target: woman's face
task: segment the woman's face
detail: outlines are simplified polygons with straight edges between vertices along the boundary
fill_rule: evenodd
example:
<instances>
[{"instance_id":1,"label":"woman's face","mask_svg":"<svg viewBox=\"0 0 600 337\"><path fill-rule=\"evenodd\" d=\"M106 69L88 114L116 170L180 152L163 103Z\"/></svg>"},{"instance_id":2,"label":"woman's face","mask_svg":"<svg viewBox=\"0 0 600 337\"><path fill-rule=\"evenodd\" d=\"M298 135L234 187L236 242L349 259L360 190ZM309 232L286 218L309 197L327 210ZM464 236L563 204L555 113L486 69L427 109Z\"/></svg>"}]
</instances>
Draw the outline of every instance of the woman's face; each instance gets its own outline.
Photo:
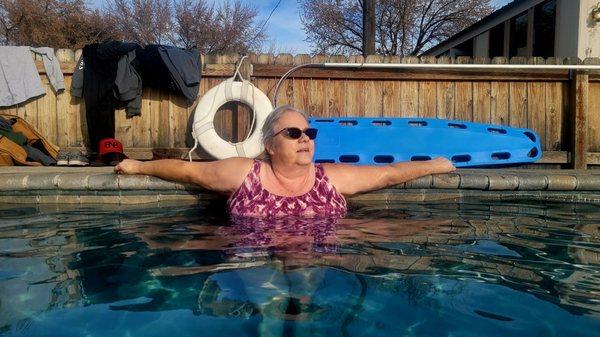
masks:
<instances>
[{"instance_id":1,"label":"woman's face","mask_svg":"<svg viewBox=\"0 0 600 337\"><path fill-rule=\"evenodd\" d=\"M304 132L299 139L291 139L285 131L279 133L268 142L267 149L272 161L278 161L286 163L293 163L303 165L311 164L314 154L314 141L309 139ZM286 128L294 127L303 130L309 128L307 121L299 112L289 110L285 112L275 124L274 131L278 132Z\"/></svg>"}]
</instances>

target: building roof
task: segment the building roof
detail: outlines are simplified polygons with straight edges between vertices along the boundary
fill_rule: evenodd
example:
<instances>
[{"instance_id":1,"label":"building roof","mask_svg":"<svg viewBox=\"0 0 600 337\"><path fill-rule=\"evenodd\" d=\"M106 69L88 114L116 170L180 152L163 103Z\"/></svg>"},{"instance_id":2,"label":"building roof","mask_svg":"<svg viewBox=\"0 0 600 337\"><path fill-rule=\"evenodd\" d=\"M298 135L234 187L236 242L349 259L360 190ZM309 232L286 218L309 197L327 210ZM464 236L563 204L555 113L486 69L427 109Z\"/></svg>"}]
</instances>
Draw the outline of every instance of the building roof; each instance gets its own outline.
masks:
<instances>
[{"instance_id":1,"label":"building roof","mask_svg":"<svg viewBox=\"0 0 600 337\"><path fill-rule=\"evenodd\" d=\"M513 1L497 10L446 40L441 42L433 47L422 53L422 55L432 55L437 56L442 53L455 46L492 28L502 22L517 15L522 12L546 0L513 0Z\"/></svg>"}]
</instances>

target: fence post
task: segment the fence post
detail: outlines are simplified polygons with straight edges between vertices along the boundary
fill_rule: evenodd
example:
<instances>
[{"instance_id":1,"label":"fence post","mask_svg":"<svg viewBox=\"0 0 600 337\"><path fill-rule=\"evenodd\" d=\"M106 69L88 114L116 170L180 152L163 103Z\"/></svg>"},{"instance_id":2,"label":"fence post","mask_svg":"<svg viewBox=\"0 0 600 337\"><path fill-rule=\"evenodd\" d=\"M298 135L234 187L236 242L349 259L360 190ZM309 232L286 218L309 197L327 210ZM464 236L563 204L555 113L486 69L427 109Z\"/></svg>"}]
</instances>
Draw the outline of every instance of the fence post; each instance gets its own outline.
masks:
<instances>
[{"instance_id":1,"label":"fence post","mask_svg":"<svg viewBox=\"0 0 600 337\"><path fill-rule=\"evenodd\" d=\"M575 169L587 169L588 132L589 90L589 75L583 71L573 71L571 76L570 97L569 108L570 106L570 118L572 134L571 151L571 166Z\"/></svg>"}]
</instances>

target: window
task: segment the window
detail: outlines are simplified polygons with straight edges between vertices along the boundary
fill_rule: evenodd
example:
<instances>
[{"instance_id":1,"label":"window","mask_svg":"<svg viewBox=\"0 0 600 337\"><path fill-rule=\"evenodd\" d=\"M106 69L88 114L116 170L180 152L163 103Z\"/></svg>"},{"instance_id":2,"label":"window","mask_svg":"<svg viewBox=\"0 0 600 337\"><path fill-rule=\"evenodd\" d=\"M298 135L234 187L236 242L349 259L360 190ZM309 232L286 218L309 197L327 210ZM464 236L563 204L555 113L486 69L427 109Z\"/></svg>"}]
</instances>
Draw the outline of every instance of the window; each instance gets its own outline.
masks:
<instances>
[{"instance_id":1,"label":"window","mask_svg":"<svg viewBox=\"0 0 600 337\"><path fill-rule=\"evenodd\" d=\"M470 39L452 48L452 56L456 57L459 56L468 56L472 57L473 53L474 39Z\"/></svg>"},{"instance_id":2,"label":"window","mask_svg":"<svg viewBox=\"0 0 600 337\"><path fill-rule=\"evenodd\" d=\"M504 26L504 22L490 29L489 46L489 57L491 58L496 57L500 57L504 56L504 30L505 32Z\"/></svg>"},{"instance_id":3,"label":"window","mask_svg":"<svg viewBox=\"0 0 600 337\"><path fill-rule=\"evenodd\" d=\"M533 56L546 57L554 57L555 37L556 13L556 0L549 0L535 7L534 12L534 33Z\"/></svg>"},{"instance_id":4,"label":"window","mask_svg":"<svg viewBox=\"0 0 600 337\"><path fill-rule=\"evenodd\" d=\"M510 24L510 50L509 55L510 57L519 56L529 56L527 52L527 36L528 16L527 12L525 12L511 19Z\"/></svg>"}]
</instances>

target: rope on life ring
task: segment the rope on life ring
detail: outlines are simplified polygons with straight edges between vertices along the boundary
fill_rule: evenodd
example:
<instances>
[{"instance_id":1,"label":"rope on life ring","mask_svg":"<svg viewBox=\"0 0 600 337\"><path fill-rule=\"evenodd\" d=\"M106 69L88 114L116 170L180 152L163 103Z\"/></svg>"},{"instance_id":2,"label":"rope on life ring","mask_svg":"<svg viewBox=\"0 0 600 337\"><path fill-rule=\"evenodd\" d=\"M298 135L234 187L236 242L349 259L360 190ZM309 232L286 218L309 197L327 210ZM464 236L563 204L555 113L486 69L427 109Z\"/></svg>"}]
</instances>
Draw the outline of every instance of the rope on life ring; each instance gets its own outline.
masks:
<instances>
[{"instance_id":1,"label":"rope on life ring","mask_svg":"<svg viewBox=\"0 0 600 337\"><path fill-rule=\"evenodd\" d=\"M261 130L266 118L272 112L273 107L269 99L261 90L257 88L249 81L243 79L239 73L239 65L233 77L212 88L202 97L195 109L192 130L192 135L195 141L194 147L189 151L189 160L191 161L191 154L199 144L211 155L218 159L222 159L239 156L253 158L261 154L264 150L261 137ZM221 138L214 129L214 118L219 108L225 104L233 101L241 102L249 106L253 112L253 120L248 135L245 140L237 143L232 143ZM242 81L234 81L238 75ZM240 65L243 60L245 56L240 61Z\"/></svg>"}]
</instances>

